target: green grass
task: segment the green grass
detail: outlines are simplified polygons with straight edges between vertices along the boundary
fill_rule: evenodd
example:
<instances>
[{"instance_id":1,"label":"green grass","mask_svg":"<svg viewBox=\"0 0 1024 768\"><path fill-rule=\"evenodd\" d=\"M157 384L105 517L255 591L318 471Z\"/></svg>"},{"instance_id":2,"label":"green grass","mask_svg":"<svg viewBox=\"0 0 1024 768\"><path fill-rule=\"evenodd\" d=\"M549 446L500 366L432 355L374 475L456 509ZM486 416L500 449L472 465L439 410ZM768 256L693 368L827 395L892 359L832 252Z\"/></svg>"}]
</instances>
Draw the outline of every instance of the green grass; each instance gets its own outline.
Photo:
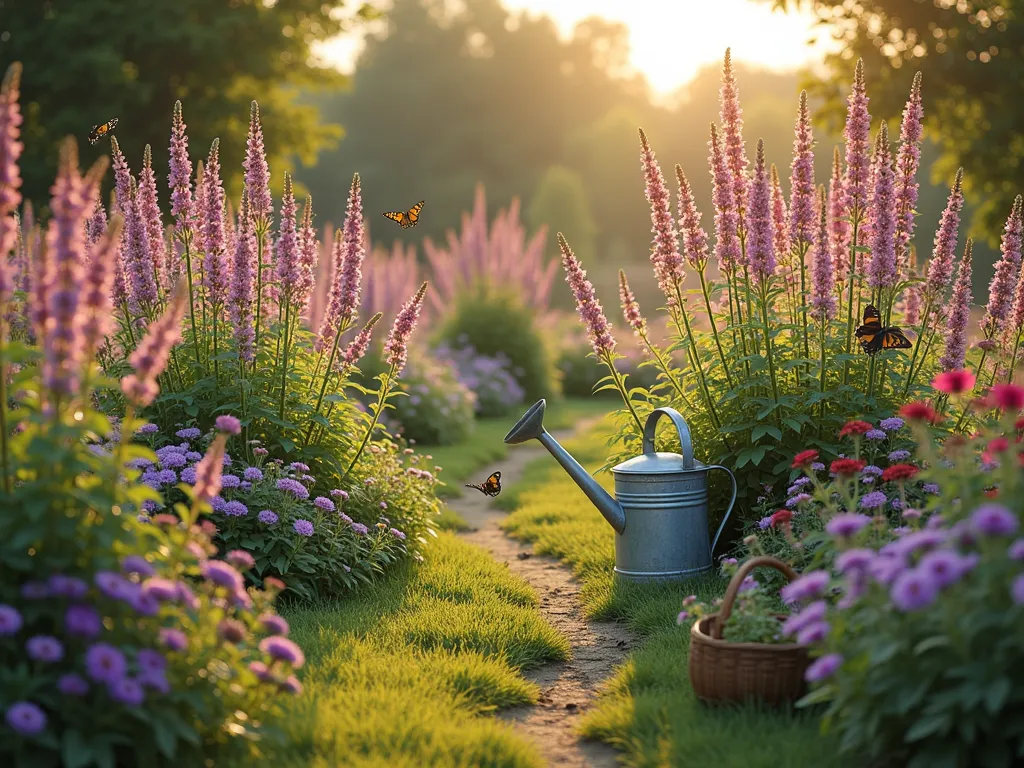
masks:
<instances>
[{"instance_id":1,"label":"green grass","mask_svg":"<svg viewBox=\"0 0 1024 768\"><path fill-rule=\"evenodd\" d=\"M588 616L624 621L644 643L611 678L595 709L583 719L582 734L610 743L623 752L624 765L648 768L659 766L734 768L837 768L844 765L836 756L836 742L819 733L818 720L811 712L771 712L752 705L714 708L699 703L690 687L687 668L689 633L674 623L683 597L691 592L706 600L724 593L725 582L716 576L696 579L682 585L624 585L613 582L614 546L612 529L566 475L547 457L531 466L517 488L518 507L502 524L512 536L533 542L536 552L552 555L570 564L582 583L581 598ZM593 469L604 461L606 425L600 425L587 433L564 444L583 466ZM612 488L610 473L598 477L605 489Z\"/></svg>"},{"instance_id":2,"label":"green grass","mask_svg":"<svg viewBox=\"0 0 1024 768\"><path fill-rule=\"evenodd\" d=\"M438 487L438 495L443 498L450 498L462 495L464 482L471 481L478 470L502 459L507 455L508 447L503 442L504 437L522 414L518 412L508 417L477 420L474 431L466 441L450 446L433 446L417 445L419 450L432 456L431 463L444 469L440 475L446 484ZM575 424L578 420L608 412L613 405L606 399L592 397L588 398L570 398L549 403L545 418L545 427L550 431L567 428ZM529 406L523 405L522 412Z\"/></svg>"},{"instance_id":3,"label":"green grass","mask_svg":"<svg viewBox=\"0 0 1024 768\"><path fill-rule=\"evenodd\" d=\"M443 533L428 549L423 564L412 563L346 600L286 610L293 637L307 653L303 695L289 705L284 724L287 747L268 755L269 764L286 767L410 768L431 765L462 767L537 768L543 764L533 746L514 733L510 726L485 715L498 708L535 702L539 690L521 676L520 671L569 656L569 642L539 616L535 591L482 550Z\"/></svg>"}]
</instances>

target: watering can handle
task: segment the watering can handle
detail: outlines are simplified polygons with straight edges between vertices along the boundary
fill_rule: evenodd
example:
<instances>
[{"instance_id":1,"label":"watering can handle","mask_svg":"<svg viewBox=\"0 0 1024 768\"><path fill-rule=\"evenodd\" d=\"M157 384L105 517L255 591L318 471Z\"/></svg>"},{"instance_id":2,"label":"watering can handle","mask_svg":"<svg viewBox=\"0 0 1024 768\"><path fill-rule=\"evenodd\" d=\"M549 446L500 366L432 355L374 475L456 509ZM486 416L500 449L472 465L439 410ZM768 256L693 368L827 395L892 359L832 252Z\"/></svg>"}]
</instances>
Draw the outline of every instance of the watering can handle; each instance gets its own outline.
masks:
<instances>
[{"instance_id":1,"label":"watering can handle","mask_svg":"<svg viewBox=\"0 0 1024 768\"><path fill-rule=\"evenodd\" d=\"M714 538L711 544L711 556L713 561L714 554L713 554L719 539L730 516L737 498L737 484L736 479L732 471L725 467L720 465L708 465L707 470L718 469L725 471L729 474L732 484L732 496L725 514Z\"/></svg>"},{"instance_id":2,"label":"watering can handle","mask_svg":"<svg viewBox=\"0 0 1024 768\"><path fill-rule=\"evenodd\" d=\"M690 431L683 416L673 408L664 407L653 410L649 415L645 424L642 445L644 455L651 455L655 453L655 439L657 423L661 415L667 415L672 421L676 428L680 440L683 459L683 465L685 469L694 469L694 458Z\"/></svg>"}]
</instances>

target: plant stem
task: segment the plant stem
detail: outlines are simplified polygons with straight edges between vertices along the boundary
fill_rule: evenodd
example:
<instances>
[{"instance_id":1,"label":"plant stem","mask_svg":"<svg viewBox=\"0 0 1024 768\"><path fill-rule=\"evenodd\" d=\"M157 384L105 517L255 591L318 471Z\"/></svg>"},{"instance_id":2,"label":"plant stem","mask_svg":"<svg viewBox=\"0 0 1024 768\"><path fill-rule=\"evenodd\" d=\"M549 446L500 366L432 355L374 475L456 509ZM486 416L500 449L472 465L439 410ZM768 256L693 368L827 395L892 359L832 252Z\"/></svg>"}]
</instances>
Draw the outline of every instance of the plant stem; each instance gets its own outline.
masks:
<instances>
[{"instance_id":1,"label":"plant stem","mask_svg":"<svg viewBox=\"0 0 1024 768\"><path fill-rule=\"evenodd\" d=\"M847 303L847 335L845 349L847 355L851 354L852 347L854 323L853 310L853 301L854 285L856 278L856 251L859 225L860 221L859 211L854 211L850 251L849 276L849 283ZM849 384L850 361L847 360L844 365L843 385Z\"/></svg>"},{"instance_id":2,"label":"plant stem","mask_svg":"<svg viewBox=\"0 0 1024 768\"><path fill-rule=\"evenodd\" d=\"M320 410L331 373L331 369L336 356L341 336L349 328L349 321L343 318L339 320L338 330L336 331L320 391L308 431L305 439L304 446L308 446L314 429L315 423L312 419L319 415Z\"/></svg>"},{"instance_id":3,"label":"plant stem","mask_svg":"<svg viewBox=\"0 0 1024 768\"><path fill-rule=\"evenodd\" d=\"M199 348L199 336L197 328L194 297L193 278L191 259L191 245L192 235L190 230L186 230L182 235L187 272L187 276L189 293L190 319L197 366L202 366L202 359Z\"/></svg>"},{"instance_id":4,"label":"plant stem","mask_svg":"<svg viewBox=\"0 0 1024 768\"><path fill-rule=\"evenodd\" d=\"M265 244L265 238L268 228L268 223L264 217L260 217L256 222L255 228L257 243L257 276L255 327L254 345L258 350L262 325L263 269L264 271L263 256Z\"/></svg>"},{"instance_id":5,"label":"plant stem","mask_svg":"<svg viewBox=\"0 0 1024 768\"><path fill-rule=\"evenodd\" d=\"M614 361L611 357L610 353L604 352L602 361L610 371L616 386L637 427L639 436L643 434L644 428L626 390L621 376L614 365Z\"/></svg>"},{"instance_id":6,"label":"plant stem","mask_svg":"<svg viewBox=\"0 0 1024 768\"><path fill-rule=\"evenodd\" d=\"M711 325L713 335L729 388L732 389L733 385L731 377L719 336L713 311L711 306L709 290L707 285L704 268L699 271L700 280L706 308Z\"/></svg>"},{"instance_id":7,"label":"plant stem","mask_svg":"<svg viewBox=\"0 0 1024 768\"><path fill-rule=\"evenodd\" d=\"M219 384L219 369L218 350L218 321L219 307L215 306L211 307L212 323L212 343L214 367L214 372L215 382Z\"/></svg>"},{"instance_id":8,"label":"plant stem","mask_svg":"<svg viewBox=\"0 0 1024 768\"><path fill-rule=\"evenodd\" d=\"M767 296L770 285L770 278L766 277L760 287L763 326L763 330L766 346L766 355L768 359L771 384L774 402L777 405L779 401L778 389L774 361L773 348L769 324Z\"/></svg>"},{"instance_id":9,"label":"plant stem","mask_svg":"<svg viewBox=\"0 0 1024 768\"><path fill-rule=\"evenodd\" d=\"M649 339L646 332L641 332L640 337L650 352L655 358L660 368L665 375L669 382L678 393L687 406L692 409L693 405L688 399L681 385L671 371L668 361L665 360L660 351Z\"/></svg>"},{"instance_id":10,"label":"plant stem","mask_svg":"<svg viewBox=\"0 0 1024 768\"><path fill-rule=\"evenodd\" d=\"M819 373L820 383L820 387L819 391L823 395L826 390L826 367L825 363L826 355L826 336L827 324L823 315L820 322L820 369ZM821 428L825 418L826 402L823 396L820 403L819 437L821 434Z\"/></svg>"},{"instance_id":11,"label":"plant stem","mask_svg":"<svg viewBox=\"0 0 1024 768\"><path fill-rule=\"evenodd\" d=\"M1008 370L1007 380L1007 384L1012 384L1013 382L1014 375L1018 353L1020 349L1022 337L1022 332L1018 331L1015 341Z\"/></svg>"},{"instance_id":12,"label":"plant stem","mask_svg":"<svg viewBox=\"0 0 1024 768\"><path fill-rule=\"evenodd\" d=\"M284 302L284 323L281 336L283 336L281 366L281 392L279 406L279 419L284 420L287 383L288 358L289 350L289 335L291 319L290 312L290 302L286 298Z\"/></svg>"},{"instance_id":13,"label":"plant stem","mask_svg":"<svg viewBox=\"0 0 1024 768\"><path fill-rule=\"evenodd\" d=\"M378 397L377 406L374 410L373 418L353 459L343 476L343 480L349 475L356 464L367 444L377 423L391 388L391 384L394 379L396 367L392 365L386 377L385 381L382 381L378 390Z\"/></svg>"},{"instance_id":14,"label":"plant stem","mask_svg":"<svg viewBox=\"0 0 1024 768\"><path fill-rule=\"evenodd\" d=\"M700 361L698 351L678 285L675 288L678 311L673 314L678 331L683 332L679 327L679 317L681 317L685 326L685 333L689 343L689 347L692 358L691 363L698 376L698 379L708 405L709 411L716 428L721 426Z\"/></svg>"},{"instance_id":15,"label":"plant stem","mask_svg":"<svg viewBox=\"0 0 1024 768\"><path fill-rule=\"evenodd\" d=\"M6 306L0 302L0 471L2 471L2 483L4 492L9 495L12 491L12 479L10 473L10 468L8 438L7 413L8 400L7 391L7 366L6 362L7 340L7 330L5 320Z\"/></svg>"},{"instance_id":16,"label":"plant stem","mask_svg":"<svg viewBox=\"0 0 1024 768\"><path fill-rule=\"evenodd\" d=\"M804 341L805 358L809 358L810 354L809 349L808 320L807 306L806 271L805 259L808 248L807 244L801 240L799 248L800 270L800 287L802 310L802 318Z\"/></svg>"},{"instance_id":17,"label":"plant stem","mask_svg":"<svg viewBox=\"0 0 1024 768\"><path fill-rule=\"evenodd\" d=\"M907 379L903 395L905 398L907 396L918 371L915 370L915 365L919 352L922 339L928 332L927 325L931 310L932 304L932 300L930 296L925 301L925 306L914 347L907 374Z\"/></svg>"}]
</instances>

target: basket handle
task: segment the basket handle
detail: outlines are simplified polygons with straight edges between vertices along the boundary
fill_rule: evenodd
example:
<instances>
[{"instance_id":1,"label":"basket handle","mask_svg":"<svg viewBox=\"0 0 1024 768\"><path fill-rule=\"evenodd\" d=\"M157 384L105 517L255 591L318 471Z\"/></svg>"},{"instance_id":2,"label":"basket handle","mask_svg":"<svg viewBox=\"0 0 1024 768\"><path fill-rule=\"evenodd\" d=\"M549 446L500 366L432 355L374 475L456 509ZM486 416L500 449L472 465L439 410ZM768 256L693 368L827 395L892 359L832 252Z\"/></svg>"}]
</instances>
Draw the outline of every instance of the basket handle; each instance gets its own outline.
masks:
<instances>
[{"instance_id":1,"label":"basket handle","mask_svg":"<svg viewBox=\"0 0 1024 768\"><path fill-rule=\"evenodd\" d=\"M786 563L776 558L768 556L758 556L744 562L733 576L728 586L716 621L712 622L711 635L713 639L721 639L724 626L729 617L743 581L753 570L759 567L770 567L780 571L790 582L797 578L796 572Z\"/></svg>"}]
</instances>

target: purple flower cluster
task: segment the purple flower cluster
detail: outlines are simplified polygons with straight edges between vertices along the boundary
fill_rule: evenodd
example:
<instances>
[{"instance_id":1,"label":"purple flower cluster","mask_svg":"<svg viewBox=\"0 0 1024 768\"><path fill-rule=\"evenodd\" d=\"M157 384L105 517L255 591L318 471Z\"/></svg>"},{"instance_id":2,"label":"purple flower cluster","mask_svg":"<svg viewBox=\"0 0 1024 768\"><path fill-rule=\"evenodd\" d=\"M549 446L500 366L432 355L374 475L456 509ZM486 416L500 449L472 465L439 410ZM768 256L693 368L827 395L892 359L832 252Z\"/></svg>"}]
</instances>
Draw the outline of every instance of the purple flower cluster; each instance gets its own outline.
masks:
<instances>
[{"instance_id":1,"label":"purple flower cluster","mask_svg":"<svg viewBox=\"0 0 1024 768\"><path fill-rule=\"evenodd\" d=\"M676 231L670 209L670 195L661 170L644 132L641 128L639 132L642 151L642 158L645 180L645 193L651 208L652 231L654 235L651 258L659 286L671 305L676 301L675 295L683 279L683 258L679 252ZM563 245L564 239L559 234L559 242L563 255L563 265L569 273L565 255L569 246ZM578 306L580 301L577 295Z\"/></svg>"},{"instance_id":2,"label":"purple flower cluster","mask_svg":"<svg viewBox=\"0 0 1024 768\"><path fill-rule=\"evenodd\" d=\"M422 306L428 283L424 282L413 297L405 304L395 319L384 346L385 361L394 369L394 375L399 376L406 363L408 356L408 343L412 333L415 328Z\"/></svg>"},{"instance_id":3,"label":"purple flower cluster","mask_svg":"<svg viewBox=\"0 0 1024 768\"><path fill-rule=\"evenodd\" d=\"M573 253L562 234L558 233L558 240L567 281L576 301L578 311L587 329L589 339L595 354L599 357L610 354L615 349L615 341L611 333L610 326L592 285L586 278L586 273L579 261Z\"/></svg>"}]
</instances>

